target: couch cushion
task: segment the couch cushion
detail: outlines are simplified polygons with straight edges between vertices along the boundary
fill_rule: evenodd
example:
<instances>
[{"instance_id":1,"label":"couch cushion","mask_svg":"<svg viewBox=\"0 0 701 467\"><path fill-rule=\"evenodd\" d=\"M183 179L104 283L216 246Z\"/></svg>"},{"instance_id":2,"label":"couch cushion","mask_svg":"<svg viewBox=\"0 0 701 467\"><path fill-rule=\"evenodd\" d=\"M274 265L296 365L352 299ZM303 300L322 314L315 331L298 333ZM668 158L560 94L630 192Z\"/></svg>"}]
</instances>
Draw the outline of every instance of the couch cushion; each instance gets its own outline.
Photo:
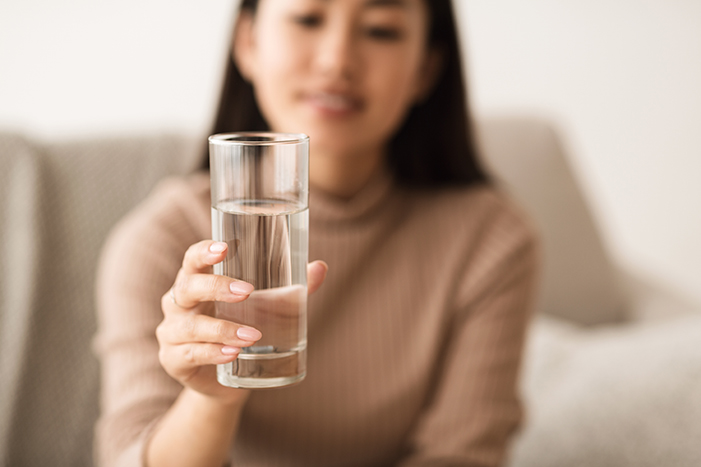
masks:
<instances>
[{"instance_id":1,"label":"couch cushion","mask_svg":"<svg viewBox=\"0 0 701 467\"><path fill-rule=\"evenodd\" d=\"M532 329L530 343L526 356L524 391L528 408L527 424L516 445L509 467L552 467L575 466L618 467L657 467L661 466L694 467L701 465L701 396L701 317L698 313L650 323L583 330L559 320L540 318Z\"/></svg>"},{"instance_id":2,"label":"couch cushion","mask_svg":"<svg viewBox=\"0 0 701 467\"><path fill-rule=\"evenodd\" d=\"M530 215L541 235L543 244L544 266L539 305L541 312L587 325L617 322L625 318L625 303L617 283L616 273L571 169L560 138L548 122L531 118L494 118L484 120L477 127L485 164L499 182L508 190Z\"/></svg>"}]
</instances>

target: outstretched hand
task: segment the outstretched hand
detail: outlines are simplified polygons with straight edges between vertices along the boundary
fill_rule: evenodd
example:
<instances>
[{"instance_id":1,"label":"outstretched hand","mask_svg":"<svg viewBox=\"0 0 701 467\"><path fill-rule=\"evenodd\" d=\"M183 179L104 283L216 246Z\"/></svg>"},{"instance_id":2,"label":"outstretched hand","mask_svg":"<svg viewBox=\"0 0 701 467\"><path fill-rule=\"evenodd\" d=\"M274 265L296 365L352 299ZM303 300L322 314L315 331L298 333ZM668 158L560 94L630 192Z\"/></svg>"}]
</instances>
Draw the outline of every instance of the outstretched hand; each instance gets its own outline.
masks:
<instances>
[{"instance_id":1,"label":"outstretched hand","mask_svg":"<svg viewBox=\"0 0 701 467\"><path fill-rule=\"evenodd\" d=\"M223 386L217 382L215 365L229 363L236 359L242 347L249 347L262 338L260 330L233 322L213 317L213 301L237 303L249 298L254 289L251 284L224 276L212 274L212 266L224 260L227 252L227 243L205 240L191 246L187 251L173 287L162 297L161 304L164 318L155 332L160 346L159 360L166 372L184 386L225 403L241 403L245 400L247 391ZM307 265L308 294L315 292L323 282L328 268L324 262L316 261Z\"/></svg>"}]
</instances>

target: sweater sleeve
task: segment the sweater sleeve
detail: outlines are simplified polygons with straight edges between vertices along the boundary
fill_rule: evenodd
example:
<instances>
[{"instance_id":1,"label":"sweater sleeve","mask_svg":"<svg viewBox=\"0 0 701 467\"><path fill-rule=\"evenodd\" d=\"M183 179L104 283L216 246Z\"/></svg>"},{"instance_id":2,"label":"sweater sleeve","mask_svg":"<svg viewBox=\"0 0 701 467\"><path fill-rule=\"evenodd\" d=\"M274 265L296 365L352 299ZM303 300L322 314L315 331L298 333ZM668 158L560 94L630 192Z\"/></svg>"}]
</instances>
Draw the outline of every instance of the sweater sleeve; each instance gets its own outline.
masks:
<instances>
[{"instance_id":1,"label":"sweater sleeve","mask_svg":"<svg viewBox=\"0 0 701 467\"><path fill-rule=\"evenodd\" d=\"M471 270L480 270L479 274L467 273L457 283L455 311L434 391L428 404L410 436L409 453L399 465L403 467L442 466L492 467L504 464L510 440L521 423L523 412L518 392L518 378L525 335L533 304L539 252L535 238L523 224L508 223L501 229L492 230L489 237L500 237L499 241L480 249L482 258L474 259L475 267Z\"/></svg>"},{"instance_id":2,"label":"sweater sleeve","mask_svg":"<svg viewBox=\"0 0 701 467\"><path fill-rule=\"evenodd\" d=\"M186 184L181 181L169 181L157 188L150 198L128 216L114 229L103 250L97 277L97 301L98 331L95 341L95 348L101 363L101 415L96 427L95 450L97 464L101 466L143 466L144 445L159 417L168 410L181 390L181 386L166 374L159 362L155 330L162 319L160 304L161 297L173 283L186 248L200 239L195 226L208 223L193 197L187 195Z\"/></svg>"}]
</instances>

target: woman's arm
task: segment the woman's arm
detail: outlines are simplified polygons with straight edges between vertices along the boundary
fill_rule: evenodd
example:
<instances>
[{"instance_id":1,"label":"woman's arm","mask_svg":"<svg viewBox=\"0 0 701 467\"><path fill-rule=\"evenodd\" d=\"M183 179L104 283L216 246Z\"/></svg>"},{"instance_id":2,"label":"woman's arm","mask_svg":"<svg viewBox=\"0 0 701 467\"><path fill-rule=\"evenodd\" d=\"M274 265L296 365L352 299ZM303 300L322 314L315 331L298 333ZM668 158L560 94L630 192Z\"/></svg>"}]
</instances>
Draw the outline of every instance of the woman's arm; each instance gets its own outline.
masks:
<instances>
[{"instance_id":1,"label":"woman's arm","mask_svg":"<svg viewBox=\"0 0 701 467\"><path fill-rule=\"evenodd\" d=\"M217 436L235 428L236 406L244 404L246 392L221 386L216 381L213 363L224 363L235 360L238 348L254 343L256 335L241 339L237 334L241 326L212 318L204 313L211 307L211 300L241 301L253 290L250 284L240 283L236 294L227 286L235 280L207 274L210 264L223 260L226 250L204 253L212 241L198 243L181 263L186 243L196 238L195 226L200 223L159 207L163 199L156 198L127 220L114 232L105 248L98 276L98 306L99 328L96 347L101 358L102 380L102 413L97 428L96 443L98 463L105 466L142 465L148 460L152 465L159 465L159 449L149 452L150 442L157 448L159 441L178 440L178 429L193 430L200 422L216 435L198 429L186 441L170 445L168 452L176 455L179 448L189 453L203 452L210 457L215 449L197 450L199 444L217 441ZM172 302L168 293L176 276L182 285L177 287L179 306ZM215 293L211 284L227 287L228 291ZM220 443L225 453L231 441L230 437ZM196 258L207 257L198 267ZM221 417L223 412L231 413L234 417ZM190 465L207 465L197 461ZM221 466L221 459L212 465Z\"/></svg>"},{"instance_id":2,"label":"woman's arm","mask_svg":"<svg viewBox=\"0 0 701 467\"><path fill-rule=\"evenodd\" d=\"M225 387L216 382L215 365L230 362L236 358L241 347L252 345L262 335L257 330L210 316L211 302L220 301L235 303L246 299L253 289L252 285L224 277L211 274L211 266L226 258L227 244L205 240L191 246L187 251L174 285L160 300L164 318L156 330L159 347L159 360L165 371L185 388L156 426L146 446L146 458L148 467L169 466L208 466L219 467L224 463L239 420L241 411L248 396L248 391Z\"/></svg>"},{"instance_id":3,"label":"woman's arm","mask_svg":"<svg viewBox=\"0 0 701 467\"><path fill-rule=\"evenodd\" d=\"M209 310L213 301L235 303L246 299L253 290L252 285L226 277L211 274L211 266L224 260L227 252L227 243L205 240L191 246L186 253L174 285L162 298L161 303L164 319L155 332L160 346L159 359L166 372L183 385L184 389L157 426L147 445L147 465L151 467L168 466L219 467L224 463L237 428L242 409L248 396L248 391L221 386L216 380L215 365L234 361L241 347L249 346L262 337L260 332L252 328L212 317ZM326 274L326 265L320 261L309 265L308 272L310 293L318 288Z\"/></svg>"},{"instance_id":4,"label":"woman's arm","mask_svg":"<svg viewBox=\"0 0 701 467\"><path fill-rule=\"evenodd\" d=\"M186 388L180 394L177 400L160 421L147 446L147 463L148 467L165 466L222 466L225 462L233 439L234 439L244 401L223 405L193 390Z\"/></svg>"},{"instance_id":5,"label":"woman's arm","mask_svg":"<svg viewBox=\"0 0 701 467\"><path fill-rule=\"evenodd\" d=\"M228 287L234 280L209 274L209 266L224 259L226 250L207 252L211 241L200 242L191 248L189 258L180 263L186 245L197 237L194 226L201 224L200 219L186 219L172 211L181 206L169 198L171 210L162 211L162 198L154 202L132 217L113 233L104 251L98 276L98 304L99 330L95 347L101 358L102 382L102 413L96 429L96 455L99 465L105 466L174 465L214 465L221 466L229 450L247 392L219 385L216 381L214 363L225 363L236 358L238 348L251 344L256 336L241 339L237 334L241 326L207 316L210 300L238 301L245 298L250 289L233 293ZM313 291L323 280L327 268L322 262L309 267L309 291ZM174 290L178 304L173 303L169 292L177 275L179 284Z\"/></svg>"},{"instance_id":6,"label":"woman's arm","mask_svg":"<svg viewBox=\"0 0 701 467\"><path fill-rule=\"evenodd\" d=\"M524 340L534 296L538 257L536 243L531 240L514 247L490 272L457 307L434 392L425 411L410 436L408 454L399 465L403 467L434 466L494 467L503 464L509 444L522 419L522 409L518 392L518 378Z\"/></svg>"}]
</instances>

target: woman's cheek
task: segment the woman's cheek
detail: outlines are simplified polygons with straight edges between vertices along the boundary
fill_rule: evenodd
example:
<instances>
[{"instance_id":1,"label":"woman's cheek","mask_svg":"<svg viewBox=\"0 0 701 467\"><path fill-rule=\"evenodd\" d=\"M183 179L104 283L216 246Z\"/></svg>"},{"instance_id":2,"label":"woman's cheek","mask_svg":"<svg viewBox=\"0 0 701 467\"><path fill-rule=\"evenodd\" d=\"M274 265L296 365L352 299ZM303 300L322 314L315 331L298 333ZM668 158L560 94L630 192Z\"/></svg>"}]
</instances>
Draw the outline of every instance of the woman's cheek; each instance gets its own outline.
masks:
<instances>
[{"instance_id":1,"label":"woman's cheek","mask_svg":"<svg viewBox=\"0 0 701 467\"><path fill-rule=\"evenodd\" d=\"M403 113L405 109L411 107L413 104L415 94L415 80L411 79L412 73L408 71L401 71L403 68L394 68L391 73L383 78L377 80L377 94L384 97L382 105L389 113L390 109L393 114L399 114Z\"/></svg>"}]
</instances>

